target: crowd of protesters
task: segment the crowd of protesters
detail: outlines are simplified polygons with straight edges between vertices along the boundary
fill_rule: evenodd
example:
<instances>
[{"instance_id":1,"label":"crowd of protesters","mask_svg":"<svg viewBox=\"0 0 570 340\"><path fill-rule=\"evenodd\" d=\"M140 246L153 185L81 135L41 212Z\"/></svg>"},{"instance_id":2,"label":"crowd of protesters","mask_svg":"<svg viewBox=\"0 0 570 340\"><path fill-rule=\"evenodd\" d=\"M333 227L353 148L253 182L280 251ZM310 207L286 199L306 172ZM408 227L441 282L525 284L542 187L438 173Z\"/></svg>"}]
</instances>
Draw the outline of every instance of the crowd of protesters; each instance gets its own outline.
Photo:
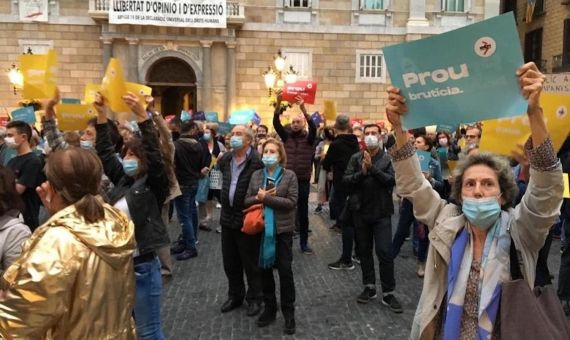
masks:
<instances>
[{"instance_id":1,"label":"crowd of protesters","mask_svg":"<svg viewBox=\"0 0 570 340\"><path fill-rule=\"evenodd\" d=\"M382 304L395 313L403 313L397 290L395 259L408 239L418 262L416 274L425 281L411 331L411 338L481 338L488 334L499 336L509 329L498 324L497 308L501 296L492 293L510 278L521 277L532 287L550 285L552 278L546 262L553 236L563 238L558 293L564 312L570 316L570 212L570 202L562 199L562 172L570 172L570 136L556 155L538 103L544 77L531 62L518 69L522 90L529 102L528 115L533 137L509 158L478 151L485 125L471 124L452 130L424 128L404 131L400 120L408 108L398 89L389 88L386 112L390 125L355 124L348 115L339 114L333 122L312 120L300 96L290 111L290 124L282 125L281 116L288 108L278 91L272 126L237 125L222 135L218 123L197 121L181 116L168 121L156 110L150 97L144 102L130 92L122 98L137 120L121 125L112 118L106 98L99 94L94 104L97 114L82 131L61 133L58 128L54 109L60 94L45 103L40 132L22 121L11 121L0 133L0 335L9 338L66 338L163 339L160 302L163 278L173 275L172 255L177 262L198 258L199 230L220 232L223 267L228 283L227 300L219 307L224 314L247 302L247 316L258 316L257 325L264 328L275 321L278 307L274 271L278 273L284 334L295 334L294 239L298 237L301 256L316 254L310 244L309 199L312 179L317 195L315 214L330 212L331 231L342 233L341 255L327 266L331 270L354 270L360 263L363 291L354 298L364 304L378 297L374 253L378 261ZM262 210L262 229L255 233L245 232L246 211ZM525 261L516 276L508 262L514 248ZM421 168L416 151L431 154L427 167ZM399 208L399 219L393 235L391 217ZM174 225L179 237L169 240L168 225ZM214 220L216 207L221 209L219 221Z\"/></svg>"}]
</instances>

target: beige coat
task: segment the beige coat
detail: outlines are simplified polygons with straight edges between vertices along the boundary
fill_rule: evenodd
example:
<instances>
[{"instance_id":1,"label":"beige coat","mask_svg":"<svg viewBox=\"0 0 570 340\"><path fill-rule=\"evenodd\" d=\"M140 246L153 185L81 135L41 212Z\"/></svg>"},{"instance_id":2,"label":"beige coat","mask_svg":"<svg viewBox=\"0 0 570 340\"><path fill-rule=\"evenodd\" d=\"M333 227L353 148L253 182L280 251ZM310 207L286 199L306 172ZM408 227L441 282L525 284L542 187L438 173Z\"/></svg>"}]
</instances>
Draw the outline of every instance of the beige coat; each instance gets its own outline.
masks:
<instances>
[{"instance_id":1,"label":"beige coat","mask_svg":"<svg viewBox=\"0 0 570 340\"><path fill-rule=\"evenodd\" d=\"M452 246L457 234L466 224L461 208L442 199L422 174L417 156L414 154L411 158L393 162L396 175L396 186L399 195L409 199L413 204L416 219L430 228L429 238L430 242L426 266L422 293L416 311L410 337L412 339L433 339L437 333L439 325L435 318L439 312L447 291L447 275ZM563 188L561 164L559 164L553 171L543 172L531 169L531 180L520 204L508 210L511 235L516 247L521 253L524 264L523 274L532 288L534 283L536 263L539 251L543 244L549 229L555 222L561 208Z\"/></svg>"}]
</instances>

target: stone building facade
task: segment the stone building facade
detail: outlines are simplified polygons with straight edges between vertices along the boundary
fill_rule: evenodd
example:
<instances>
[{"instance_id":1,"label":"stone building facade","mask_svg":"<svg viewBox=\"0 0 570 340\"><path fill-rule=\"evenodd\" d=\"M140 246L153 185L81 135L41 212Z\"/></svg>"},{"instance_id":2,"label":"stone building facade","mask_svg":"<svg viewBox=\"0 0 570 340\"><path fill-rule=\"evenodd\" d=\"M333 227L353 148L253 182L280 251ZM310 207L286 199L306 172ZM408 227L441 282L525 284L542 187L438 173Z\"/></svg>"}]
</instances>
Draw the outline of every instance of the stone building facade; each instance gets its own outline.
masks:
<instances>
[{"instance_id":1,"label":"stone building facade","mask_svg":"<svg viewBox=\"0 0 570 340\"><path fill-rule=\"evenodd\" d=\"M108 22L109 0L48 0L49 18L48 23L24 23L18 19L19 0L0 1L0 61L6 69L17 62L17 57L31 46L33 53L41 53L49 47L55 48L59 56L58 83L64 97L83 98L84 84L100 82L107 62L112 56L121 60L129 80L150 85L159 107L164 114L178 114L182 108L218 112L222 118L234 110L253 107L267 124L272 114L262 73L271 64L276 53L281 50L287 61L298 70L300 79L311 79L318 82L317 101L309 110L321 110L324 99L336 99L338 111L366 120L382 120L386 98L385 90L389 82L382 53L385 46L437 34L497 15L500 10L500 0L232 0L227 2L228 25L225 29L164 27L133 25L113 25ZM18 102L6 77L0 77L0 104L8 110Z\"/></svg>"},{"instance_id":2,"label":"stone building facade","mask_svg":"<svg viewBox=\"0 0 570 340\"><path fill-rule=\"evenodd\" d=\"M535 7L534 14L529 23L526 18L527 1L519 0L501 0L501 12L507 12L512 11L516 13L517 26L525 58L525 61L534 61L544 72L553 73L570 72L570 0L537 0Z\"/></svg>"}]
</instances>

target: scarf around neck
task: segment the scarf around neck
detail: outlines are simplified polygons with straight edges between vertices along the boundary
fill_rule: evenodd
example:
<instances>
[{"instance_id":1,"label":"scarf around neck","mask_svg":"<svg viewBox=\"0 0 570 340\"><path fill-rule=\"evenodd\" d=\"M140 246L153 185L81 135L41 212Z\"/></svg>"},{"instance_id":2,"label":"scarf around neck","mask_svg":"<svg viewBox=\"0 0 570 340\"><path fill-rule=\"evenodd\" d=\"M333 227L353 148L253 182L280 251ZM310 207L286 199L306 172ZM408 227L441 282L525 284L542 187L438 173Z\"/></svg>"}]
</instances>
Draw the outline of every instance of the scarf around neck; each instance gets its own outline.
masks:
<instances>
[{"instance_id":1,"label":"scarf around neck","mask_svg":"<svg viewBox=\"0 0 570 340\"><path fill-rule=\"evenodd\" d=\"M264 204L264 220L265 226L262 238L259 261L259 266L264 269L272 267L275 261L276 233L276 226L275 222L274 209ZM283 176L283 170L281 166L277 165L273 173L275 181L275 188L277 188ZM266 166L263 170L263 178L262 185L265 186L267 182L268 174Z\"/></svg>"},{"instance_id":2,"label":"scarf around neck","mask_svg":"<svg viewBox=\"0 0 570 340\"><path fill-rule=\"evenodd\" d=\"M508 213L503 211L493 227L488 231L481 261L481 269L478 282L479 290L477 339L490 339L492 334L498 312L503 282L510 280L510 252L511 238L508 230L509 218ZM473 245L471 232L465 226L459 233L452 246L450 261L448 269L447 308L444 324L444 340L459 339L461 334L464 300L470 271L473 260Z\"/></svg>"}]
</instances>

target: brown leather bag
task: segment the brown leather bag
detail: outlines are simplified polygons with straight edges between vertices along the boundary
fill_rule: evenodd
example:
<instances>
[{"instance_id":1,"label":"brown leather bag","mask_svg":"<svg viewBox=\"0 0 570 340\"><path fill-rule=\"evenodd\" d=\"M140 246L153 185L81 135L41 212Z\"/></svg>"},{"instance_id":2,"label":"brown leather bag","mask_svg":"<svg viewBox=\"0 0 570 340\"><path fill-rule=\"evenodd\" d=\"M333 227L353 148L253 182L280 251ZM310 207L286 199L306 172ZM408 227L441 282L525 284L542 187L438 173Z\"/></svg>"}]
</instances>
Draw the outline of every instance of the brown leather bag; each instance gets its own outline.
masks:
<instances>
[{"instance_id":1,"label":"brown leather bag","mask_svg":"<svg viewBox=\"0 0 570 340\"><path fill-rule=\"evenodd\" d=\"M241 230L244 233L250 235L255 235L261 233L264 229L265 225L263 215L263 204L255 204L244 210L243 209L244 217L243 226Z\"/></svg>"},{"instance_id":2,"label":"brown leather bag","mask_svg":"<svg viewBox=\"0 0 570 340\"><path fill-rule=\"evenodd\" d=\"M502 283L502 289L500 307L500 340L516 339L565 340L570 339L570 323L565 315L555 290L551 286L543 287L537 287L531 290L520 269L518 255L512 239L510 252L512 281Z\"/></svg>"}]
</instances>

